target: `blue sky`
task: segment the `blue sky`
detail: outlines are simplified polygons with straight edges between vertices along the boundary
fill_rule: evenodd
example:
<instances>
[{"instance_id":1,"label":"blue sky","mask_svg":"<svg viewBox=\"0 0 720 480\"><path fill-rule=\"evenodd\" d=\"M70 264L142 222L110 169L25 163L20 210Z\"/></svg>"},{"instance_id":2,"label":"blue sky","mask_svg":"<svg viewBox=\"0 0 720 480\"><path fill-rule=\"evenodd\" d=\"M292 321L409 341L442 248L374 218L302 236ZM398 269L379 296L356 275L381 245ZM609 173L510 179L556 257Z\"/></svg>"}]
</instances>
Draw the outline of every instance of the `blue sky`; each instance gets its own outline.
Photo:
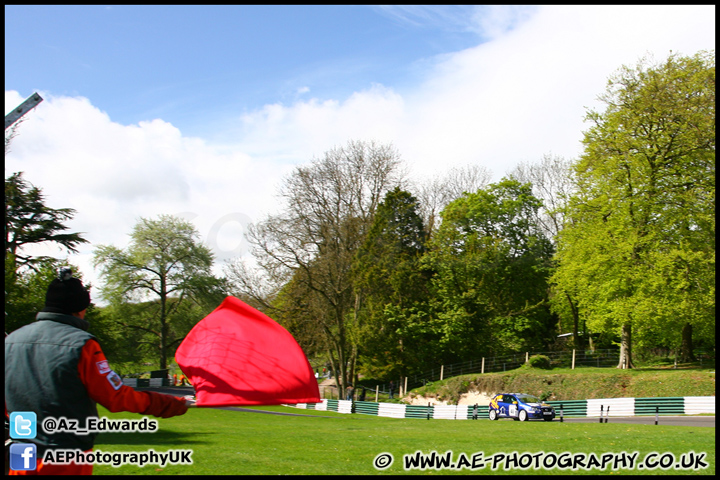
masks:
<instances>
[{"instance_id":1,"label":"blue sky","mask_svg":"<svg viewBox=\"0 0 720 480\"><path fill-rule=\"evenodd\" d=\"M218 117L233 112L256 109L273 102L291 103L312 94L322 99L341 98L377 83L402 88L423 75L423 67L435 56L475 46L482 36L467 23L472 11L470 6L425 7L411 9L362 6L38 6L6 6L6 89L24 90L28 87L52 91L56 95L78 95L92 99L94 105L110 114L113 120L127 125L159 116L182 130L186 135L207 134Z\"/></svg>"},{"instance_id":2,"label":"blue sky","mask_svg":"<svg viewBox=\"0 0 720 480\"><path fill-rule=\"evenodd\" d=\"M519 165L540 161L545 154L573 159L581 154L587 109L603 108L597 100L613 72L646 56L662 61L672 51L688 56L715 47L715 5L385 6L54 6L5 5L5 108L7 113L37 90L45 100L25 117L5 159L6 176L18 171L46 194L48 205L78 210L69 227L84 234L92 243L67 260L81 266L84 277L98 284L90 258L98 243L125 247L137 219L173 213L194 222L202 239L215 251L218 263L251 256L243 235L247 226L282 208L276 191L292 170L353 139L393 145L405 162L416 187L448 173L449 169L474 165L490 171L495 182ZM34 252L65 258L67 254L44 247Z\"/></svg>"}]
</instances>

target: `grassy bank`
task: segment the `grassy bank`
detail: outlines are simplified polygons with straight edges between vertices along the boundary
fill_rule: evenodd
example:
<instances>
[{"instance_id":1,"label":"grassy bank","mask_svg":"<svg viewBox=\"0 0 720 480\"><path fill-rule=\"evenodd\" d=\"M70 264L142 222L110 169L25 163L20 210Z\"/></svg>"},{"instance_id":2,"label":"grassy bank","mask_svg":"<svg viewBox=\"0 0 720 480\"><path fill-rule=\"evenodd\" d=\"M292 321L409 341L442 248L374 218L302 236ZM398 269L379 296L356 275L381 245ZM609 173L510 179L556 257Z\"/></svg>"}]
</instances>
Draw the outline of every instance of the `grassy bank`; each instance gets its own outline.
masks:
<instances>
[{"instance_id":1,"label":"grassy bank","mask_svg":"<svg viewBox=\"0 0 720 480\"><path fill-rule=\"evenodd\" d=\"M167 452L173 449L192 450L192 465L95 466L95 475L364 475L381 473L392 474L543 474L547 475L610 474L715 474L715 429L695 427L555 422L512 422L400 419L363 415L345 415L332 412L303 411L317 416L282 416L214 409L194 408L183 416L159 420L159 430L154 433L102 433L97 440L94 450L112 454L123 452ZM553 452L580 455L593 452L599 456L605 453L638 452L639 461L652 452L670 453L677 458L689 452L704 453L708 467L701 470L628 468L578 470L510 467L493 469L490 463L482 469L452 469L405 470L404 455L429 454L434 451L443 454L451 450L454 460L465 454L469 459L480 452L485 459L498 454ZM378 471L374 462L381 454L392 455L394 462L386 470ZM118 419L135 419L143 416L126 413L111 413L100 407L100 415ZM263 410L298 413L297 409L262 406Z\"/></svg>"},{"instance_id":2,"label":"grassy bank","mask_svg":"<svg viewBox=\"0 0 720 480\"><path fill-rule=\"evenodd\" d=\"M445 400L449 403L457 403L461 395L472 391L491 394L503 392L521 392L535 395L544 400L570 400L599 398L701 396L715 396L715 369L679 369L645 368L626 370L602 368L586 368L545 370L522 367L515 370L501 373L473 374L458 376L439 381L411 391L411 395Z\"/></svg>"}]
</instances>

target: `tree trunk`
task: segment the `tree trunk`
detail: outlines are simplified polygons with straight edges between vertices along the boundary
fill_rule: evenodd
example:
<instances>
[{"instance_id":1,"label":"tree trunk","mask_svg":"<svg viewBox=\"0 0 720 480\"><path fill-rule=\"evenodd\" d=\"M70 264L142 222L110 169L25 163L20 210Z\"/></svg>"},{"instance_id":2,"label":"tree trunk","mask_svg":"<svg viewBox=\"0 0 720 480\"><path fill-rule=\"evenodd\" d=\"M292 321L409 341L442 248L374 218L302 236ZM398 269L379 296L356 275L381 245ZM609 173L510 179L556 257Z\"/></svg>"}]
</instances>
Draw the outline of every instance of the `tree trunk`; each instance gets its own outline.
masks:
<instances>
[{"instance_id":1,"label":"tree trunk","mask_svg":"<svg viewBox=\"0 0 720 480\"><path fill-rule=\"evenodd\" d=\"M681 363L685 363L697 361L693 354L692 331L692 324L687 323L683 326L682 333L682 340L680 360Z\"/></svg>"},{"instance_id":2,"label":"tree trunk","mask_svg":"<svg viewBox=\"0 0 720 480\"><path fill-rule=\"evenodd\" d=\"M573 319L573 341L575 349L579 350L583 350L584 346L584 342L579 333L579 313L577 307L572 300L569 294L565 291L565 295L567 299L572 313ZM587 333L583 332L583 336Z\"/></svg>"},{"instance_id":3,"label":"tree trunk","mask_svg":"<svg viewBox=\"0 0 720 480\"><path fill-rule=\"evenodd\" d=\"M622 324L620 357L619 362L617 368L624 369L630 369L635 367L632 362L631 353L631 325L629 322Z\"/></svg>"},{"instance_id":4,"label":"tree trunk","mask_svg":"<svg viewBox=\"0 0 720 480\"><path fill-rule=\"evenodd\" d=\"M340 362L336 360L331 348L328 348L328 355L330 358L331 370L335 380L335 384L337 388L339 399L343 399L343 385L341 377L340 366Z\"/></svg>"}]
</instances>

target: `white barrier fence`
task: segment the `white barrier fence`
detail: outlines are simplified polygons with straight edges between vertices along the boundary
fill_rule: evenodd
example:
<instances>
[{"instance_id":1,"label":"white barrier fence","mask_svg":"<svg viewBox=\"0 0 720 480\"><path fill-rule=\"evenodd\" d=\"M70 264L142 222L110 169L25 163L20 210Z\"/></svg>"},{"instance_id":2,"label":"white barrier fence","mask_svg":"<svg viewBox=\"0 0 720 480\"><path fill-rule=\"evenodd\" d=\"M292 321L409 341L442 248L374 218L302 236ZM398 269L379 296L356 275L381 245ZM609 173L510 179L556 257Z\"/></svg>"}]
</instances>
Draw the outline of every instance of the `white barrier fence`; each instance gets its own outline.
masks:
<instances>
[{"instance_id":1,"label":"white barrier fence","mask_svg":"<svg viewBox=\"0 0 720 480\"><path fill-rule=\"evenodd\" d=\"M635 408L635 398L616 398L612 399L587 399L587 417L600 417L602 413L605 417L609 416L622 417L629 416L634 416Z\"/></svg>"},{"instance_id":2,"label":"white barrier fence","mask_svg":"<svg viewBox=\"0 0 720 480\"><path fill-rule=\"evenodd\" d=\"M406 410L406 404L379 403L377 416L396 418L405 418Z\"/></svg>"},{"instance_id":3,"label":"white barrier fence","mask_svg":"<svg viewBox=\"0 0 720 480\"><path fill-rule=\"evenodd\" d=\"M685 407L685 414L695 414L710 413L715 414L715 406L716 404L715 397L684 397Z\"/></svg>"},{"instance_id":4,"label":"white barrier fence","mask_svg":"<svg viewBox=\"0 0 720 480\"><path fill-rule=\"evenodd\" d=\"M437 405L433 407L433 419L467 419L468 415L468 405Z\"/></svg>"},{"instance_id":5,"label":"white barrier fence","mask_svg":"<svg viewBox=\"0 0 720 480\"><path fill-rule=\"evenodd\" d=\"M339 400L338 403L338 413L352 413L352 406L353 402L350 400Z\"/></svg>"},{"instance_id":6,"label":"white barrier fence","mask_svg":"<svg viewBox=\"0 0 720 480\"><path fill-rule=\"evenodd\" d=\"M615 398L611 399L593 399L585 400L586 404L586 417L624 417L645 415L645 413L636 413L636 408L643 412L642 402L636 404L636 398ZM411 408L425 408L393 403L383 403L359 402L365 405L375 405L376 407L359 413L395 418L424 418L425 413L411 412ZM694 415L701 414L715 414L715 396L696 397L673 397L680 401L678 414ZM432 405L432 419L469 419L474 405ZM315 404L309 404L286 405L304 409L308 408L325 411L329 410L341 413L353 413L353 402L346 400L333 401L324 400ZM647 414L652 414L653 408Z\"/></svg>"}]
</instances>

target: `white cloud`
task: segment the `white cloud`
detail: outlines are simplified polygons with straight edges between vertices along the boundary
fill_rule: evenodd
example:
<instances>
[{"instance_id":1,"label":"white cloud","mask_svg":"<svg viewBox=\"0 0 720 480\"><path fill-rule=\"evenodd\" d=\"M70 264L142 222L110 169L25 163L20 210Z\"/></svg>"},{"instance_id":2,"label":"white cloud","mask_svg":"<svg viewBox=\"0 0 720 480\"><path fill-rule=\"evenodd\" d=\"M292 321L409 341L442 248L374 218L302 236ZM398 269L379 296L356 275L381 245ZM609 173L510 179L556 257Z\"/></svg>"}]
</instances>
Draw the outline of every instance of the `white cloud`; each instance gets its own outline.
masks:
<instances>
[{"instance_id":1,"label":"white cloud","mask_svg":"<svg viewBox=\"0 0 720 480\"><path fill-rule=\"evenodd\" d=\"M126 126L112 122L109 117L83 98L56 97L40 92L46 100L27 115L11 145L11 153L6 157L5 176L22 170L26 180L42 189L48 205L54 208L72 208L77 211L75 218L66 224L74 231L84 232L91 245L81 246L79 255L71 255L68 260L79 265L86 278L98 284L91 263L92 250L99 244L111 244L121 247L127 246L132 229L140 217L154 218L161 214L180 215L194 222L203 240L214 249L219 260L247 253L247 244L240 238L244 227L270 211L278 170L270 157L263 163L251 162L251 158L240 151L226 151L219 147L210 146L200 139L183 137L178 129L160 119ZM10 91L5 94L6 109L15 107L23 100L18 93ZM39 247L31 251L63 258L68 254L53 248Z\"/></svg>"},{"instance_id":2,"label":"white cloud","mask_svg":"<svg viewBox=\"0 0 720 480\"><path fill-rule=\"evenodd\" d=\"M703 48L714 48L714 6L540 6L534 16L525 19L525 10L491 9L491 14L477 19L476 27L494 40L435 60L423 83L407 91L396 91L390 86L376 85L343 99L299 101L291 105L270 104L259 110L237 115L218 138L233 138L226 145L209 144L202 139L186 137L172 124L158 119L134 125L120 125L85 98L43 96L47 99L26 117L6 159L6 174L25 170L26 179L44 190L49 206L75 208L78 212L70 227L84 233L93 244L69 260L79 264L87 278L96 279L90 263L91 248L100 243L124 247L138 218L177 213L193 221L204 238L223 260L247 251L240 237L247 222L256 221L277 208L275 194L282 179L292 168L352 139L393 143L419 177L445 171L450 167L478 163L494 171L496 181L519 162L538 161L547 152L572 158L580 153L584 114L604 89L608 76L623 64L632 64L648 51L663 59L670 50L690 55ZM5 92L6 112L25 100L16 92Z\"/></svg>"}]
</instances>

